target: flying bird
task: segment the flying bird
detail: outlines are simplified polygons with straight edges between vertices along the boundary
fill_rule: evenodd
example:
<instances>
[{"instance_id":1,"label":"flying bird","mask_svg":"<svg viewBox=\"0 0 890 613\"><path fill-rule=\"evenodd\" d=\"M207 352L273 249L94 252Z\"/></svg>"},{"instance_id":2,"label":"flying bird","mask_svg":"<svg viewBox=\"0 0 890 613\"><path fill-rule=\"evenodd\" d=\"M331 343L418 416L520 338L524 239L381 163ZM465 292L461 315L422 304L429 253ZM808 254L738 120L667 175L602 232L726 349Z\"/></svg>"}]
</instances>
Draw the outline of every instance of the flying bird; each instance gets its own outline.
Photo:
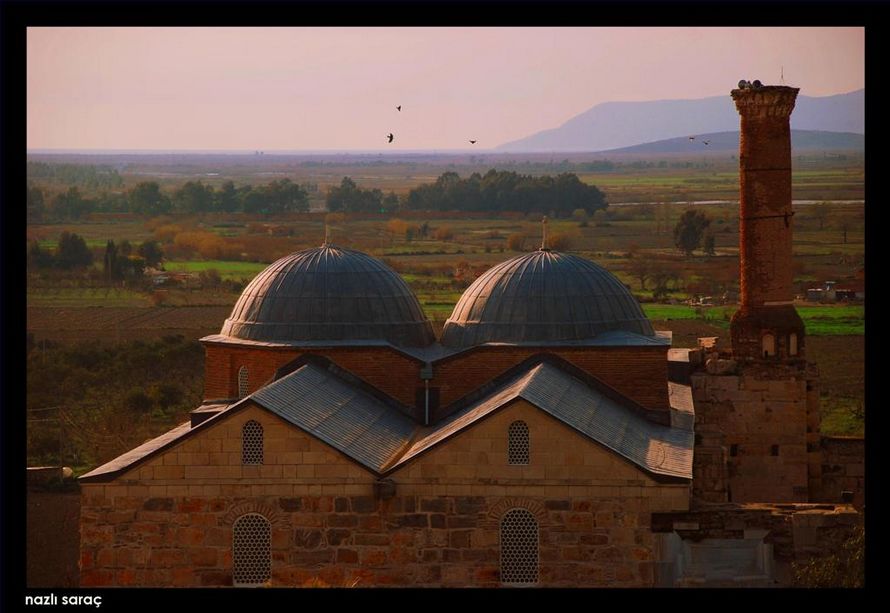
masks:
<instances>
[{"instance_id":1,"label":"flying bird","mask_svg":"<svg viewBox=\"0 0 890 613\"><path fill-rule=\"evenodd\" d=\"M393 142L394 136L391 132L387 136L387 138L389 143Z\"/></svg>"},{"instance_id":2,"label":"flying bird","mask_svg":"<svg viewBox=\"0 0 890 613\"><path fill-rule=\"evenodd\" d=\"M470 140L468 141L472 144L474 144L478 141L474 140Z\"/></svg>"},{"instance_id":3,"label":"flying bird","mask_svg":"<svg viewBox=\"0 0 890 613\"><path fill-rule=\"evenodd\" d=\"M401 111L401 105L399 105L396 107L399 112Z\"/></svg>"},{"instance_id":4,"label":"flying bird","mask_svg":"<svg viewBox=\"0 0 890 613\"><path fill-rule=\"evenodd\" d=\"M704 145L709 145L711 141L705 140L703 141Z\"/></svg>"},{"instance_id":5,"label":"flying bird","mask_svg":"<svg viewBox=\"0 0 890 613\"><path fill-rule=\"evenodd\" d=\"M688 139L690 140L694 140L695 138L695 136L689 136Z\"/></svg>"}]
</instances>

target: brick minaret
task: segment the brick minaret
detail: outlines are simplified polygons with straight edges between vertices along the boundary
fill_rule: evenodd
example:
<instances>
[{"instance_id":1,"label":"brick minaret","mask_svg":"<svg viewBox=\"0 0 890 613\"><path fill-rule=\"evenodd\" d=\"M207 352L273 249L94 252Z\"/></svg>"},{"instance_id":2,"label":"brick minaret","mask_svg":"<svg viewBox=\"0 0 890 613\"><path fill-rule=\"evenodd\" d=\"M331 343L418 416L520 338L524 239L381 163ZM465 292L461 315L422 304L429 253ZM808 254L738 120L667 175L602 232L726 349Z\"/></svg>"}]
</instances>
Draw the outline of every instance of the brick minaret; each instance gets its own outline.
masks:
<instances>
[{"instance_id":1,"label":"brick minaret","mask_svg":"<svg viewBox=\"0 0 890 613\"><path fill-rule=\"evenodd\" d=\"M804 326L792 303L792 237L790 117L799 89L785 86L747 87L732 90L731 94L741 118L740 131L740 280L741 306L731 321L731 335L733 352L736 357L754 359L799 358L803 356Z\"/></svg>"}]
</instances>

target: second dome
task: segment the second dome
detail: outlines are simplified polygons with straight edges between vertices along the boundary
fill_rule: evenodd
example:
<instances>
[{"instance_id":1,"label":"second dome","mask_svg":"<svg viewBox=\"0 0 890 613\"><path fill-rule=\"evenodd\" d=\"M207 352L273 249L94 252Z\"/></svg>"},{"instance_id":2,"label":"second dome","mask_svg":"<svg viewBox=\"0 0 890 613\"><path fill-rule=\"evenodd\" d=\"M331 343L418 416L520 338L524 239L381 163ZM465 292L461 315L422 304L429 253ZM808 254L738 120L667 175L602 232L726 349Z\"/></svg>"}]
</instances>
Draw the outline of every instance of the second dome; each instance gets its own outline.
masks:
<instances>
[{"instance_id":1,"label":"second dome","mask_svg":"<svg viewBox=\"0 0 890 613\"><path fill-rule=\"evenodd\" d=\"M539 343L588 340L606 332L619 330L651 337L656 334L636 299L619 279L599 265L581 257L545 250L541 250L512 258L487 270L464 292L444 326L441 341L443 345L460 348L491 342L506 343Z\"/></svg>"}]
</instances>

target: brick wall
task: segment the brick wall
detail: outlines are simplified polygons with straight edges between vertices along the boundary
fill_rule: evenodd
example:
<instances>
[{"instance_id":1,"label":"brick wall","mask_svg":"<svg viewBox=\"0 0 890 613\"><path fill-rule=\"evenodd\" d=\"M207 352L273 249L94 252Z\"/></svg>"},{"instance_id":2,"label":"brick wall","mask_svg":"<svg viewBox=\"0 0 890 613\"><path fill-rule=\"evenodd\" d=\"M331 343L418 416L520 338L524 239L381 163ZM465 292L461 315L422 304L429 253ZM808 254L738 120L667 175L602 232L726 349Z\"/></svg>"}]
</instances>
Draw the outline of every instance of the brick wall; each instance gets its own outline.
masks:
<instances>
[{"instance_id":1,"label":"brick wall","mask_svg":"<svg viewBox=\"0 0 890 613\"><path fill-rule=\"evenodd\" d=\"M108 484L83 483L81 526L81 585L195 586L232 584L232 524L248 511L264 514L272 525L272 585L300 585L316 578L328 584L431 586L499 585L499 520L510 508L526 508L539 522L540 585L651 586L655 562L649 515L655 511L678 511L688 509L688 485L658 483L635 467L524 402L515 403L393 473L396 496L385 501L373 497L375 476L335 451L261 409L252 406L155 457ZM265 465L240 465L240 430L246 419L255 419L265 426ZM517 418L529 423L531 458L529 466L510 466L506 461L506 427Z\"/></svg>"},{"instance_id":2,"label":"brick wall","mask_svg":"<svg viewBox=\"0 0 890 613\"><path fill-rule=\"evenodd\" d=\"M547 349L524 347L480 347L474 350L444 360L434 365L434 380L430 383L441 388L441 405L446 406L489 381L510 368L535 354L545 352L559 356L647 408L668 410L667 379L667 347L552 347Z\"/></svg>"},{"instance_id":3,"label":"brick wall","mask_svg":"<svg viewBox=\"0 0 890 613\"><path fill-rule=\"evenodd\" d=\"M693 492L696 499L714 502L805 502L809 500L813 450L808 445L809 439L818 435L818 427L812 431L812 390L808 393L809 379L815 375L807 370L775 365L743 366L735 374L719 375L700 373L692 374L692 386L695 405L696 453L693 470Z\"/></svg>"},{"instance_id":4,"label":"brick wall","mask_svg":"<svg viewBox=\"0 0 890 613\"><path fill-rule=\"evenodd\" d=\"M388 347L363 347L308 349L239 347L234 345L207 345L205 367L205 399L236 398L238 369L246 365L249 372L249 391L254 391L267 383L277 369L303 354L321 355L406 405L414 407L416 390L423 388L420 372L422 363ZM667 347L634 347L570 348L546 348L547 353L559 356L647 408L668 411L667 376ZM434 363L430 386L440 390L440 406L444 407L468 394L531 356L545 351L540 348L495 346L477 348Z\"/></svg>"}]
</instances>

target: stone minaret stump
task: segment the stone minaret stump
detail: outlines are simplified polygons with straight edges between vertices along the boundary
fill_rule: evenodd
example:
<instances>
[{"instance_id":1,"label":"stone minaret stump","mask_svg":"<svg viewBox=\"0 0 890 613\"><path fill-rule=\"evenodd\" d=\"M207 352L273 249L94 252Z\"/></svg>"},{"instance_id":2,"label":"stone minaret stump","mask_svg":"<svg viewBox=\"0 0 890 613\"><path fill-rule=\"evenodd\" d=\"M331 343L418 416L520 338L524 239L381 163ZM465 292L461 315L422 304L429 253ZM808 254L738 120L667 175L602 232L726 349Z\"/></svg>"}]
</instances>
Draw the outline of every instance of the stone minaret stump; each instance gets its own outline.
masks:
<instances>
[{"instance_id":1,"label":"stone minaret stump","mask_svg":"<svg viewBox=\"0 0 890 613\"><path fill-rule=\"evenodd\" d=\"M741 116L740 125L740 287L741 305L731 321L731 337L734 356L745 359L794 359L803 357L804 339L804 325L793 305L792 213L791 198L791 147L790 118L799 89L785 86L749 87L732 90L731 95Z\"/></svg>"}]
</instances>

